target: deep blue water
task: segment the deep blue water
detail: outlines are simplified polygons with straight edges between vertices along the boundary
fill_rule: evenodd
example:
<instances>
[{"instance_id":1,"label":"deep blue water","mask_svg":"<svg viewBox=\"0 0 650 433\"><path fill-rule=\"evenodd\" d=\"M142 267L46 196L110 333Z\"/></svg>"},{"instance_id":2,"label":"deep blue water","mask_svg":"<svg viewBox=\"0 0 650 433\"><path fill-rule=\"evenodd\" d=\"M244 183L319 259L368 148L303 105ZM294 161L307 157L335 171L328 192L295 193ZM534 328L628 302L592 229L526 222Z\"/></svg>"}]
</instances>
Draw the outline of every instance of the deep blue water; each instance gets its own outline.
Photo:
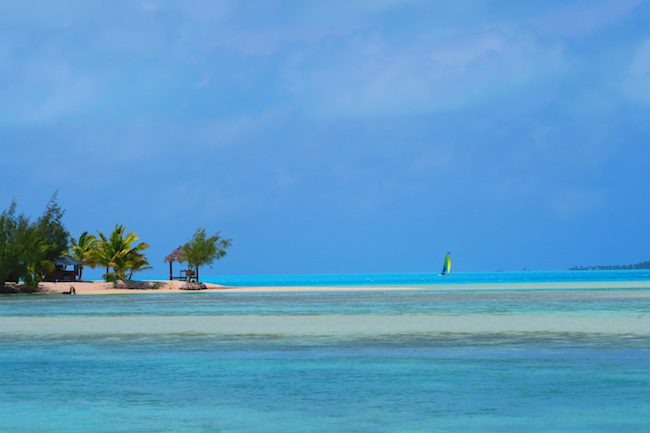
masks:
<instances>
[{"instance_id":1,"label":"deep blue water","mask_svg":"<svg viewBox=\"0 0 650 433\"><path fill-rule=\"evenodd\" d=\"M619 320L647 324L650 313L650 290L543 290L535 290L415 291L259 293L203 293L85 296L9 296L0 298L0 362L4 367L0 380L0 432L356 432L647 432L650 421L650 328L613 331L607 328ZM424 321L431 317L460 318L470 324L464 332L427 331L397 332L392 324L406 317ZM582 320L593 325L588 332L522 331L522 323L544 317L551 324L560 319ZM266 319L293 317L317 325L317 333L291 324L266 329ZM496 333L484 333L476 317L506 318L513 325ZM222 318L241 322L245 331L223 328ZM385 318L383 327L372 327L370 318ZM186 330L196 320L196 331Z\"/></svg>"}]
</instances>

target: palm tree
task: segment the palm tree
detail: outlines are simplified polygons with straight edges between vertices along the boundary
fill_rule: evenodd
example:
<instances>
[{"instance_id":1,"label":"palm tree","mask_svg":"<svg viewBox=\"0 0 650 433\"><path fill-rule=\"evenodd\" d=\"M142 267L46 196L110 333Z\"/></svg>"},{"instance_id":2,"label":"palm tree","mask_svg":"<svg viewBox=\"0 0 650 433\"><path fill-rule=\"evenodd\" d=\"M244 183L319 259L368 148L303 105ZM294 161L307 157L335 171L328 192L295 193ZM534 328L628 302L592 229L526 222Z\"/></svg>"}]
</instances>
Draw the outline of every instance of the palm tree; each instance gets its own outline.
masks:
<instances>
[{"instance_id":1,"label":"palm tree","mask_svg":"<svg viewBox=\"0 0 650 433\"><path fill-rule=\"evenodd\" d=\"M106 267L106 273L104 277L107 281L126 280L128 275L128 279L132 278L134 272L150 268L146 257L142 252L150 246L143 242L135 244L140 238L133 232L127 233L125 227L121 225L117 225L109 237L107 237L101 232L99 232L100 242L98 253L98 263Z\"/></svg>"},{"instance_id":2,"label":"palm tree","mask_svg":"<svg viewBox=\"0 0 650 433\"><path fill-rule=\"evenodd\" d=\"M140 253L136 254L132 254L129 259L126 268L128 272L127 279L130 280L132 279L134 273L143 270L152 269L148 261L145 256Z\"/></svg>"},{"instance_id":3,"label":"palm tree","mask_svg":"<svg viewBox=\"0 0 650 433\"><path fill-rule=\"evenodd\" d=\"M95 235L90 234L85 230L79 237L78 239L72 239L72 245L69 252L71 256L78 260L82 263L79 273L79 279L81 279L84 266L88 266L93 269L97 266L99 258L98 253L99 242Z\"/></svg>"},{"instance_id":4,"label":"palm tree","mask_svg":"<svg viewBox=\"0 0 650 433\"><path fill-rule=\"evenodd\" d=\"M182 251L181 260L187 262L190 269L194 270L197 280L199 279L199 266L212 265L217 260L221 259L227 254L226 249L231 246L231 240L221 238L219 233L209 237L206 236L206 229L200 228L196 230L191 240L182 247Z\"/></svg>"}]
</instances>

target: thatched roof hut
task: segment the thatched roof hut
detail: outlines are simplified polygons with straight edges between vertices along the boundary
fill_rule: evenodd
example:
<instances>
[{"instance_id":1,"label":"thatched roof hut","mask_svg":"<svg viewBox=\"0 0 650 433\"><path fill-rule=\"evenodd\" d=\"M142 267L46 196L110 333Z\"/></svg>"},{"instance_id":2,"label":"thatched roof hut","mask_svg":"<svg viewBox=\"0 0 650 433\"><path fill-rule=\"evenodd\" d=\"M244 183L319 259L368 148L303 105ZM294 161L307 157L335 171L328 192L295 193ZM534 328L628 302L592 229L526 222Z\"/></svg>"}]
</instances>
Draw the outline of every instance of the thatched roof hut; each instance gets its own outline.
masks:
<instances>
[{"instance_id":1,"label":"thatched roof hut","mask_svg":"<svg viewBox=\"0 0 650 433\"><path fill-rule=\"evenodd\" d=\"M180 262L184 262L181 258L183 253L183 249L182 247L178 247L168 255L165 257L164 261L165 263Z\"/></svg>"},{"instance_id":2,"label":"thatched roof hut","mask_svg":"<svg viewBox=\"0 0 650 433\"><path fill-rule=\"evenodd\" d=\"M170 281L176 279L187 279L182 276L174 277L173 272L173 262L177 262L181 263L185 261L182 259L183 251L183 247L178 247L168 255L165 257L164 262L169 264L169 277Z\"/></svg>"}]
</instances>

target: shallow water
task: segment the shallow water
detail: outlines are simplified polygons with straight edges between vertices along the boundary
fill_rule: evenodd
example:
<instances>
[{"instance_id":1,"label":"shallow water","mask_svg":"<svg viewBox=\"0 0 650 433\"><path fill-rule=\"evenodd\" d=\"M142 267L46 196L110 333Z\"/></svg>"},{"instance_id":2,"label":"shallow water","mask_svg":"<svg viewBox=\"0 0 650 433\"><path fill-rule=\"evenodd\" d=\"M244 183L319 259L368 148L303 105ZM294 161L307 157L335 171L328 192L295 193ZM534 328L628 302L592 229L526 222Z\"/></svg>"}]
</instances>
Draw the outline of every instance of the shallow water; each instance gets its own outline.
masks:
<instances>
[{"instance_id":1,"label":"shallow water","mask_svg":"<svg viewBox=\"0 0 650 433\"><path fill-rule=\"evenodd\" d=\"M650 313L650 291L646 290L541 290L484 290L456 292L431 290L352 292L252 293L185 293L178 295L168 293L140 295L135 303L132 295L111 295L108 303L105 295L63 296L8 296L0 301L0 317L19 316L106 316L139 315L170 316L183 315L231 315L248 314L267 315L290 314L390 314L530 314L535 313L588 315L592 316L611 315L634 315Z\"/></svg>"},{"instance_id":2,"label":"shallow water","mask_svg":"<svg viewBox=\"0 0 650 433\"><path fill-rule=\"evenodd\" d=\"M0 362L6 367L0 380L0 431L5 432L382 432L646 432L650 421L650 290L557 290L436 292L421 290L401 292L252 293L7 297L0 299Z\"/></svg>"}]
</instances>

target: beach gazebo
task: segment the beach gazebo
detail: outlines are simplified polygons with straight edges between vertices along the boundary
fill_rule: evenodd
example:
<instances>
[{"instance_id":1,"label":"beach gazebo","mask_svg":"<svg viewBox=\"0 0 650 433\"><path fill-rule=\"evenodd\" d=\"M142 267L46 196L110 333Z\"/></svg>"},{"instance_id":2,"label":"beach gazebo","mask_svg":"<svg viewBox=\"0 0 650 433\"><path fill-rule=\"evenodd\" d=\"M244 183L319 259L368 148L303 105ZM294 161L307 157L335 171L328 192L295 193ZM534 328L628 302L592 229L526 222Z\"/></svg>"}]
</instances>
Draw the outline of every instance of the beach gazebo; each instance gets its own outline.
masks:
<instances>
[{"instance_id":1,"label":"beach gazebo","mask_svg":"<svg viewBox=\"0 0 650 433\"><path fill-rule=\"evenodd\" d=\"M186 271L181 271L179 276L174 277L173 270L173 263L176 262L181 263L185 261L182 259L183 249L182 247L178 247L168 255L165 257L164 262L169 264L169 277L170 281L175 279L179 280L183 280L187 279ZM186 275L182 275L184 272Z\"/></svg>"},{"instance_id":2,"label":"beach gazebo","mask_svg":"<svg viewBox=\"0 0 650 433\"><path fill-rule=\"evenodd\" d=\"M60 281L77 281L81 274L82 262L68 255L64 255L54 260L55 269L53 271L46 275L46 280L55 282Z\"/></svg>"}]
</instances>

